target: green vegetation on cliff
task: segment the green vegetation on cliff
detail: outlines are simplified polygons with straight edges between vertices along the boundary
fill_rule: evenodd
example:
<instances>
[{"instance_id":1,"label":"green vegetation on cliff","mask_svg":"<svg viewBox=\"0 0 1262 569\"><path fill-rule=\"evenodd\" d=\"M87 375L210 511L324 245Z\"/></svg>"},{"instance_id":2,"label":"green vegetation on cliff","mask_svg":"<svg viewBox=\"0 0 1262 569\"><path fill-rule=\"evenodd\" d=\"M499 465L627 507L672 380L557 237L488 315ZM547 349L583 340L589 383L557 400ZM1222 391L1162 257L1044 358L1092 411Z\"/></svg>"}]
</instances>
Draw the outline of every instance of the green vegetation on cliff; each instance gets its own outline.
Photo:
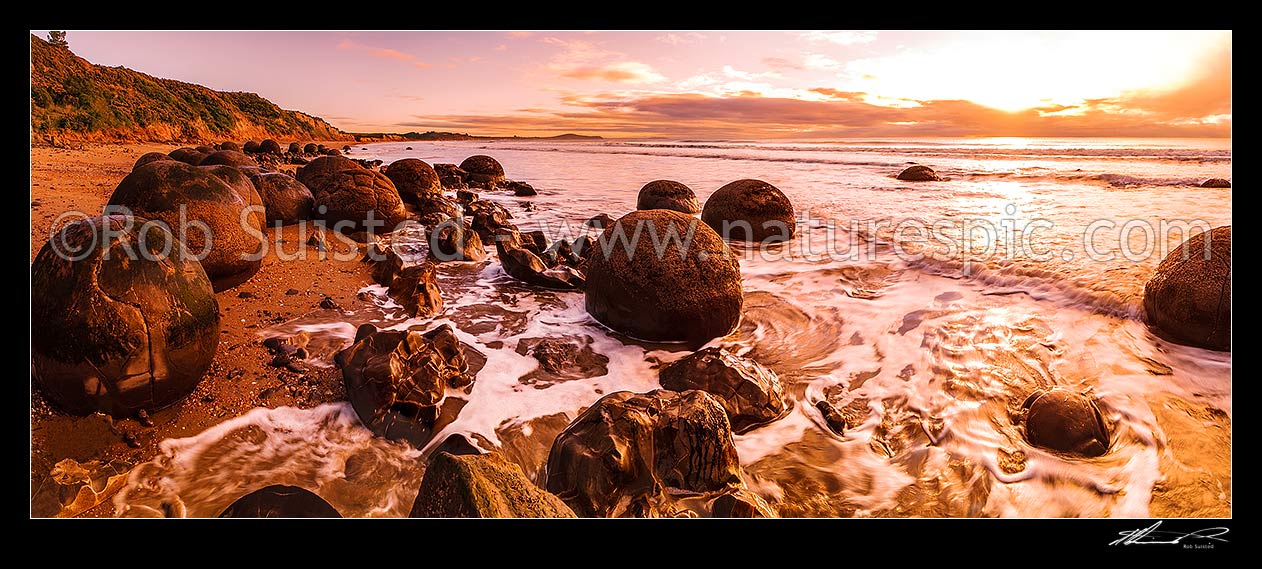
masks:
<instances>
[{"instance_id":1,"label":"green vegetation on cliff","mask_svg":"<svg viewBox=\"0 0 1262 569\"><path fill-rule=\"evenodd\" d=\"M32 34L31 39L31 124L33 140L49 141L66 140L203 141L219 139L279 138L313 140L339 140L352 138L323 120L300 112L285 110L254 93L214 91L203 86L154 77L122 67L107 67L93 64L75 55L67 48L54 46Z\"/></svg>"}]
</instances>

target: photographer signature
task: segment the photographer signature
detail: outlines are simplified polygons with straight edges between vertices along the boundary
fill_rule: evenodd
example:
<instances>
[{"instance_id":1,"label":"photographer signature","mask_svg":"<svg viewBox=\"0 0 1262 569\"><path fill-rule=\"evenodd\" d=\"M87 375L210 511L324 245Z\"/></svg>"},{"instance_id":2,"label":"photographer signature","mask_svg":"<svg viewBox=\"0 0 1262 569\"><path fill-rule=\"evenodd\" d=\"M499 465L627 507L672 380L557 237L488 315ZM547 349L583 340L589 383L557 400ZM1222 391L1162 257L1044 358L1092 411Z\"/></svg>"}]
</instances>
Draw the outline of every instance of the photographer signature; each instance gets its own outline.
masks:
<instances>
[{"instance_id":1,"label":"photographer signature","mask_svg":"<svg viewBox=\"0 0 1262 569\"><path fill-rule=\"evenodd\" d=\"M1157 531L1163 522L1159 521L1147 528L1118 532L1122 537L1110 543L1111 546L1124 545L1179 545L1185 540L1195 539L1222 542L1229 541L1220 537L1228 533L1229 528L1223 527L1207 528L1191 532L1184 533L1169 531Z\"/></svg>"}]
</instances>

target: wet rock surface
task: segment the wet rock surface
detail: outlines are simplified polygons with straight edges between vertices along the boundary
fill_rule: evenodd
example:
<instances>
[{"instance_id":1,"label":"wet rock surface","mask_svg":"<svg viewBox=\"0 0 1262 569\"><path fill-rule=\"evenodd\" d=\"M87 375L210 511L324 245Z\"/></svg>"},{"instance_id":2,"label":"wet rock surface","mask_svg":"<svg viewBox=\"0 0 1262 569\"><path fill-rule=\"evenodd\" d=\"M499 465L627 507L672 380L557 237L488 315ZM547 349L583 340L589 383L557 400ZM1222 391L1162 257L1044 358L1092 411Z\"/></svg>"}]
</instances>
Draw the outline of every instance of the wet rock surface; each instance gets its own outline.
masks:
<instances>
[{"instance_id":1,"label":"wet rock surface","mask_svg":"<svg viewBox=\"0 0 1262 569\"><path fill-rule=\"evenodd\" d=\"M656 180L643 185L637 197L637 210L668 209L691 215L700 213L702 209L694 191L684 184L670 180Z\"/></svg>"},{"instance_id":2,"label":"wet rock surface","mask_svg":"<svg viewBox=\"0 0 1262 569\"><path fill-rule=\"evenodd\" d=\"M711 395L700 391L676 392L659 390L643 394L622 391L607 395L596 402L570 424L556 439L550 451L547 466L546 489L561 498L577 514L584 517L654 517L675 515L683 509L675 502L678 495L716 493L739 488L741 484L739 463L724 409Z\"/></svg>"},{"instance_id":3,"label":"wet rock surface","mask_svg":"<svg viewBox=\"0 0 1262 569\"><path fill-rule=\"evenodd\" d=\"M219 308L209 280L201 265L183 250L170 233L153 225L141 241L137 221L123 216L105 216L71 223L54 237L62 246L87 253L77 260L66 259L46 243L31 266L31 330L33 382L54 404L71 413L85 415L99 410L121 417L169 406L192 392L210 365L219 343ZM139 252L143 246L147 251L131 260L126 251Z\"/></svg>"},{"instance_id":4,"label":"wet rock surface","mask_svg":"<svg viewBox=\"0 0 1262 569\"><path fill-rule=\"evenodd\" d=\"M1145 286L1143 303L1148 323L1159 335L1180 343L1221 351L1230 351L1231 345L1231 226L1224 226L1191 237L1168 255L1158 266L1153 276Z\"/></svg>"},{"instance_id":5,"label":"wet rock surface","mask_svg":"<svg viewBox=\"0 0 1262 569\"><path fill-rule=\"evenodd\" d=\"M702 211L701 218L704 222L726 239L760 242L784 241L793 237L795 230L795 213L789 200L778 188L764 181L753 179L743 179L726 184L709 196Z\"/></svg>"},{"instance_id":6,"label":"wet rock surface","mask_svg":"<svg viewBox=\"0 0 1262 569\"><path fill-rule=\"evenodd\" d=\"M921 165L915 165L905 169L897 175L897 179L904 181L939 181L940 177L929 167Z\"/></svg>"},{"instance_id":7,"label":"wet rock surface","mask_svg":"<svg viewBox=\"0 0 1262 569\"><path fill-rule=\"evenodd\" d=\"M438 452L430 461L411 511L411 517L458 518L573 518L576 514L558 498L534 485L525 475L519 466L506 460L498 453L456 455L446 452Z\"/></svg>"},{"instance_id":8,"label":"wet rock surface","mask_svg":"<svg viewBox=\"0 0 1262 569\"><path fill-rule=\"evenodd\" d=\"M1060 389L1045 392L1037 392L1031 395L1023 405L1025 415L1022 422L1026 438L1033 445L1062 453L1084 457L1095 457L1105 454L1110 446L1109 428L1094 400L1084 395Z\"/></svg>"},{"instance_id":9,"label":"wet rock surface","mask_svg":"<svg viewBox=\"0 0 1262 569\"><path fill-rule=\"evenodd\" d=\"M660 373L660 381L663 388L678 391L697 389L711 394L722 404L727 413L733 432L739 434L775 420L786 414L788 410L780 380L776 374L753 360L737 356L722 348L710 347L692 354L662 369Z\"/></svg>"},{"instance_id":10,"label":"wet rock surface","mask_svg":"<svg viewBox=\"0 0 1262 569\"><path fill-rule=\"evenodd\" d=\"M223 518L342 518L341 514L324 499L308 490L294 486L282 485L273 485L252 492L240 498L223 511L218 517Z\"/></svg>"}]
</instances>

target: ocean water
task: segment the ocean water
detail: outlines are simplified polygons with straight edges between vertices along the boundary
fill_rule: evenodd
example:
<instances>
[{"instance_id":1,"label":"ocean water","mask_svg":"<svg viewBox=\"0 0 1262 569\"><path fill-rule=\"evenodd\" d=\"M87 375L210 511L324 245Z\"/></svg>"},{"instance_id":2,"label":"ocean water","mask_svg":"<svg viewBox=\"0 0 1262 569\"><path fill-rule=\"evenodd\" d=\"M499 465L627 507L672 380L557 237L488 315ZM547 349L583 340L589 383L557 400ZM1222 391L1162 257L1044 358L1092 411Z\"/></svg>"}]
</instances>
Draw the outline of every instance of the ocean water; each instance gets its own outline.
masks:
<instances>
[{"instance_id":1,"label":"ocean water","mask_svg":"<svg viewBox=\"0 0 1262 569\"><path fill-rule=\"evenodd\" d=\"M617 217L634 209L638 189L651 179L673 179L692 187L702 202L720 186L743 177L765 180L783 191L799 213L798 236L789 243L768 248L738 246L745 292L743 320L735 333L711 342L760 361L784 380L793 411L781 420L734 438L749 486L788 516L1146 516L1165 461L1188 433L1163 431L1158 416L1167 400L1231 411L1231 354L1172 344L1154 336L1142 322L1142 287L1162 258L1192 232L1231 224L1231 190L1197 187L1207 177L1231 178L1231 141L1172 139L920 139L811 142L756 141L415 142L356 145L347 156L392 161L407 157L454 164L475 153L498 158L510 179L529 182L541 192L531 199L484 193L507 206L522 230L542 229L554 238L581 235L584 220L603 212ZM261 332L265 335L306 331L314 337L311 364L327 366L365 320L390 329L453 324L459 337L488 358L457 416L438 431L429 447L458 432L500 451L537 477L555 435L583 409L607 392L655 390L659 367L691 353L679 345L644 345L608 331L585 313L582 294L534 290L506 276L493 256L484 263L444 263L437 271L447 309L435 318L409 319L388 299L341 322L302 317ZM420 482L422 450L372 437L345 403L308 409L257 409L191 438L164 441L160 457L137 468L115 501L119 515L215 515L237 497L271 483L295 484L315 490L347 516L406 516ZM1113 427L1110 451L1097 459L1073 459L1040 450L1024 442L1011 418L1029 392L1053 386L1091 393ZM546 372L518 346L548 336L603 356L607 363L557 375ZM841 437L828 431L813 404L824 397L844 412L853 424ZM931 166L945 182L903 183L894 176L912 163Z\"/></svg>"}]
</instances>

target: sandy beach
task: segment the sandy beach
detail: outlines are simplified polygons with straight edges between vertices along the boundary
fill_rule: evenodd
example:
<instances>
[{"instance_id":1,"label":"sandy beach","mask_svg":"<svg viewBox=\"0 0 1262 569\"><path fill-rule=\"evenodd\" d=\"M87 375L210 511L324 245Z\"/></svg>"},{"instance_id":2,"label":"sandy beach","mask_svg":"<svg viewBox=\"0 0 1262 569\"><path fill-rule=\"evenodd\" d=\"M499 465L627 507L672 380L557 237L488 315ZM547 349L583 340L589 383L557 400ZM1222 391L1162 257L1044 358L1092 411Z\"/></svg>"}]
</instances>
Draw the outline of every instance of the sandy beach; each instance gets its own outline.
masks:
<instances>
[{"instance_id":1,"label":"sandy beach","mask_svg":"<svg viewBox=\"0 0 1262 569\"><path fill-rule=\"evenodd\" d=\"M339 370L311 368L303 375L269 365L273 356L260 344L259 328L315 310L326 295L346 309L357 305L356 291L370 282L368 269L357 261L316 260L281 262L272 246L260 270L246 283L216 295L221 313L222 337L211 368L196 390L183 401L151 415L152 426L143 426L136 419L106 420L103 415L75 417L53 411L36 389L31 395L31 472L32 496L48 481L51 467L68 457L79 462L121 460L133 465L153 458L160 440L188 436L259 406L305 408L346 398ZM31 220L31 260L48 240L55 221L65 212L78 211L97 216L120 180L130 172L136 159L146 152L169 152L179 146L164 144L125 144L121 145L85 145L80 149L37 147L32 149ZM297 238L297 226L288 226L279 231L268 229L267 236L290 252L303 245ZM108 499L83 515L91 517L110 517L115 512ZM328 239L331 248L345 252L346 248L338 239ZM293 288L298 294L285 294Z\"/></svg>"}]
</instances>

